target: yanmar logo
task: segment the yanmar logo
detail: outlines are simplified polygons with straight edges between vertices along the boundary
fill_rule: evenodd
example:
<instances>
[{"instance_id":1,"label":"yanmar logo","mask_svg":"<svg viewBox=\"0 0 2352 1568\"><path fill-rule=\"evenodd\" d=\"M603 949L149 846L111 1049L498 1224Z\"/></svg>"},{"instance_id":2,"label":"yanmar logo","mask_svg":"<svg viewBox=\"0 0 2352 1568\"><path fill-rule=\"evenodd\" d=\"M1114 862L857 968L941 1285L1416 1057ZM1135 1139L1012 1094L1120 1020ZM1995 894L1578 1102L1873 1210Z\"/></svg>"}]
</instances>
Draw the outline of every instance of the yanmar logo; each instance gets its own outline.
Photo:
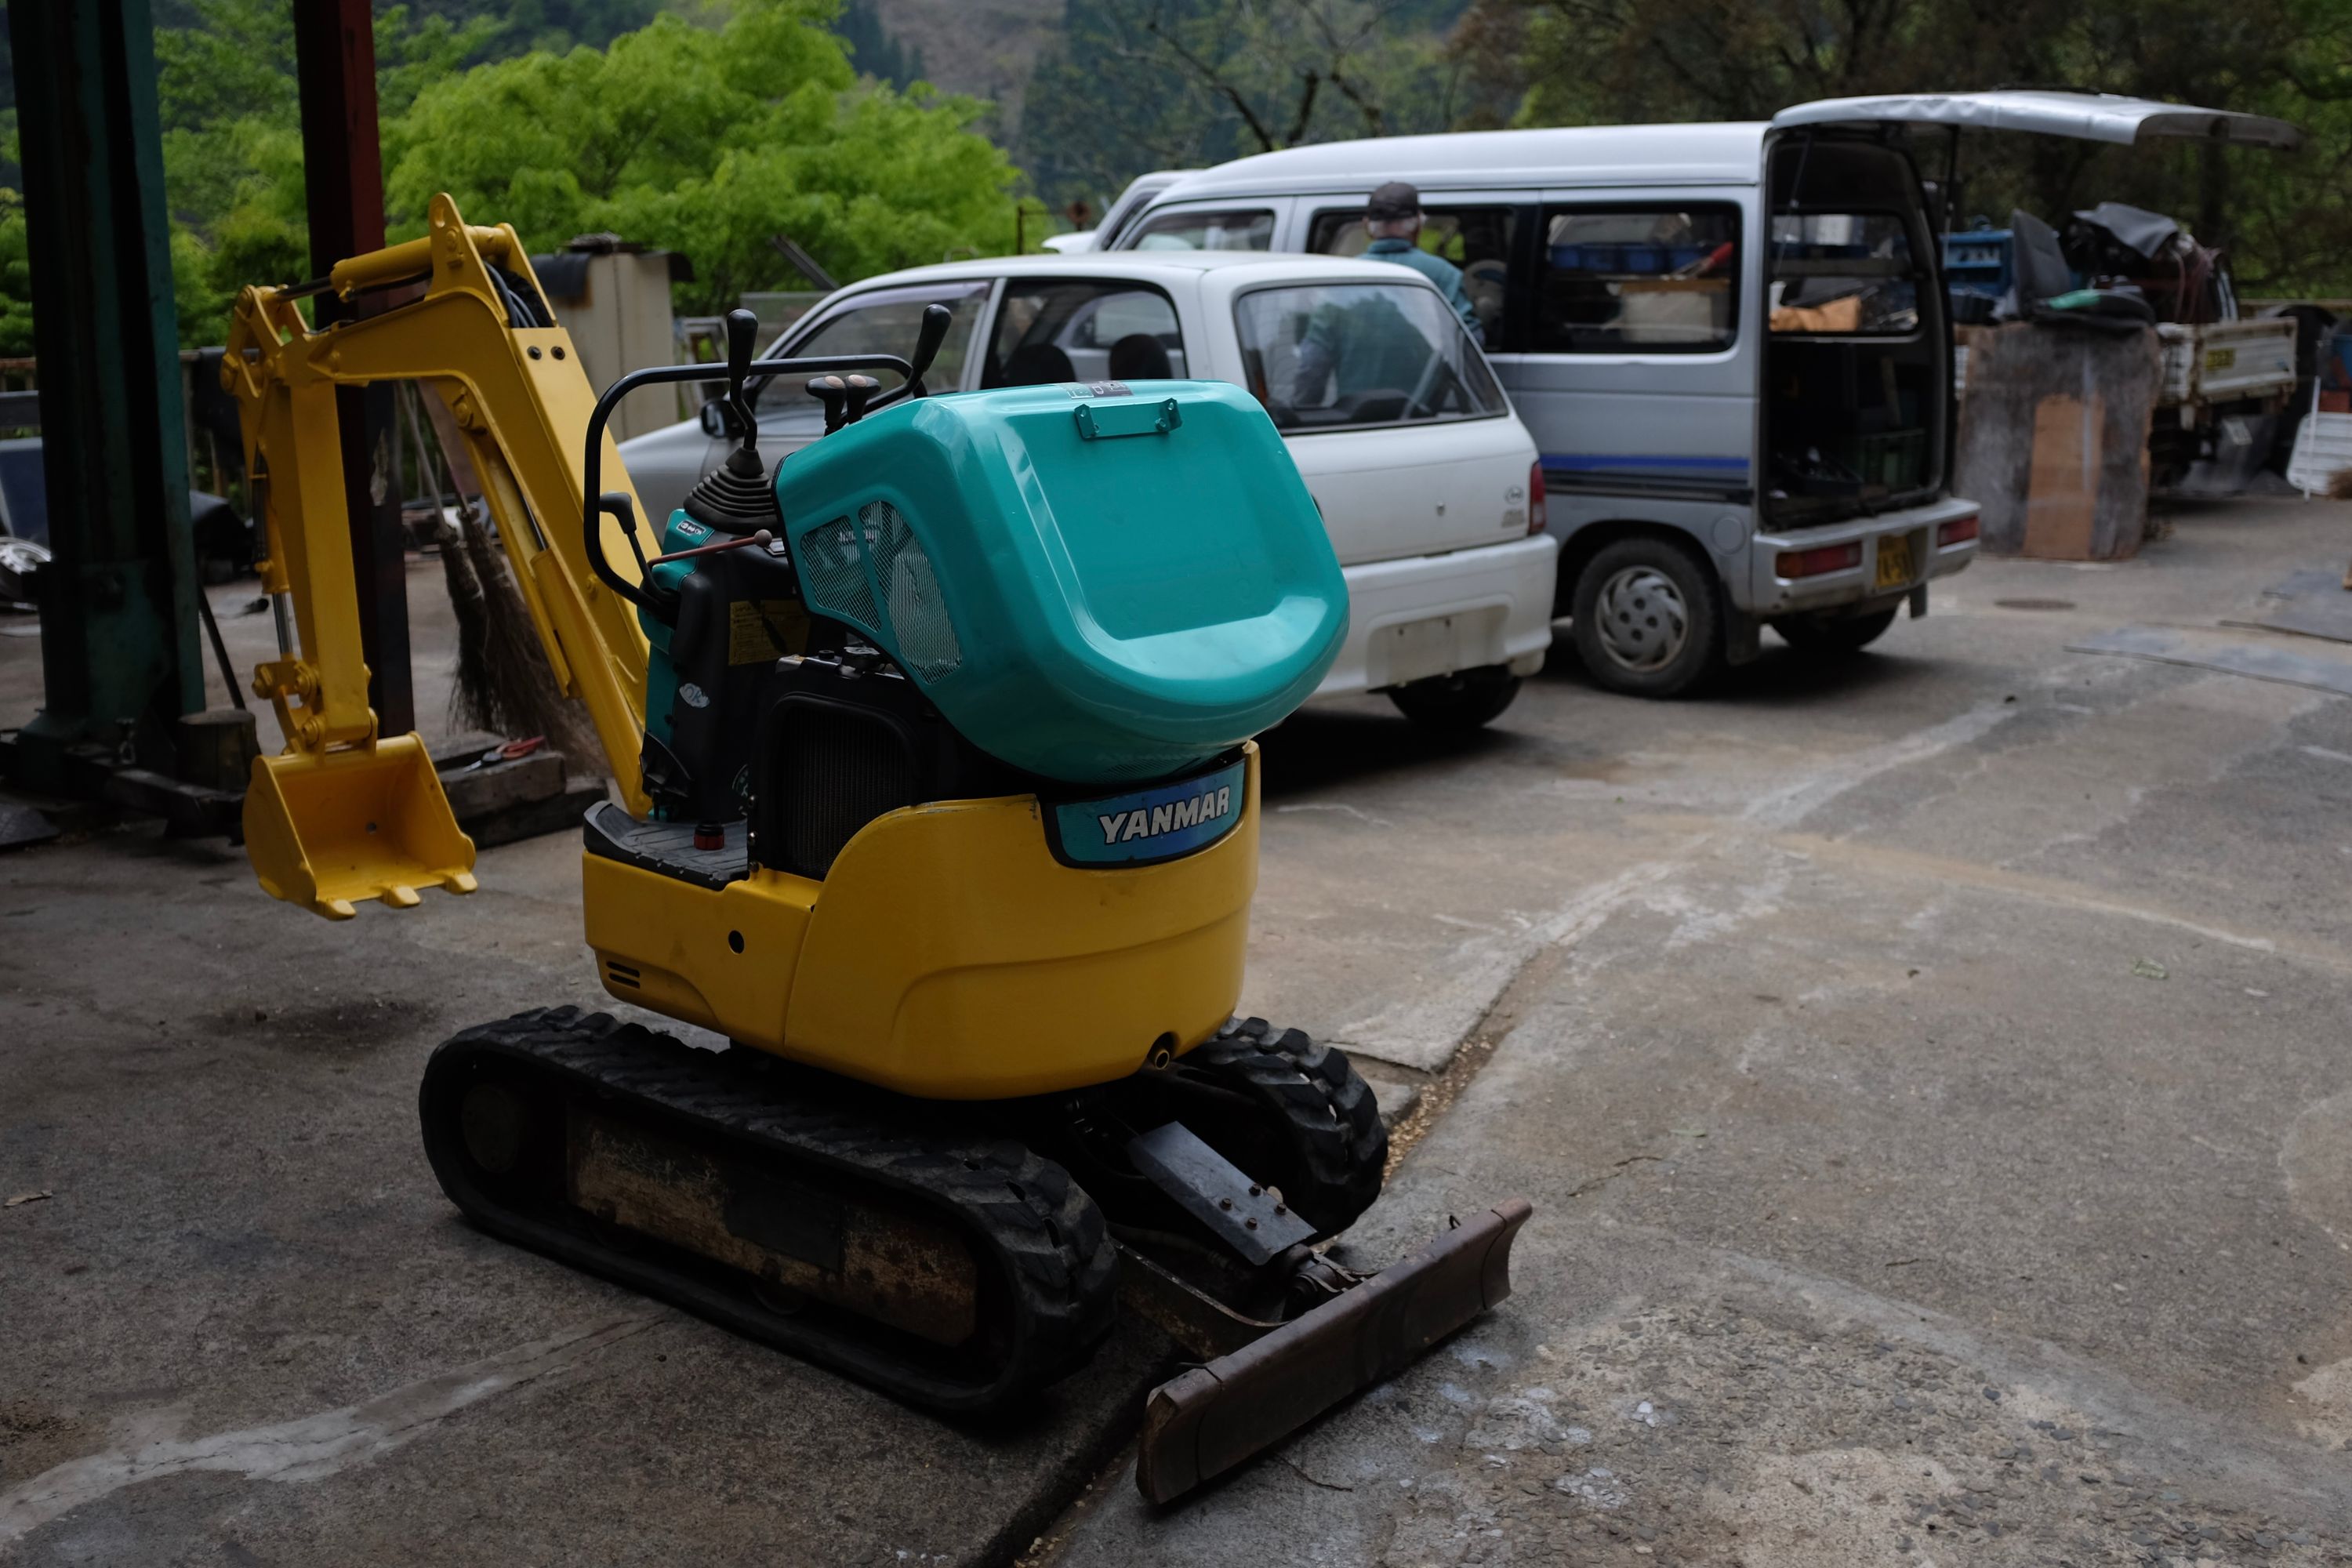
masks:
<instances>
[{"instance_id":1,"label":"yanmar logo","mask_svg":"<svg viewBox=\"0 0 2352 1568\"><path fill-rule=\"evenodd\" d=\"M1232 787L1227 785L1177 802L1127 811L1096 816L1106 846L1161 836L1173 831L1219 820L1230 811Z\"/></svg>"}]
</instances>

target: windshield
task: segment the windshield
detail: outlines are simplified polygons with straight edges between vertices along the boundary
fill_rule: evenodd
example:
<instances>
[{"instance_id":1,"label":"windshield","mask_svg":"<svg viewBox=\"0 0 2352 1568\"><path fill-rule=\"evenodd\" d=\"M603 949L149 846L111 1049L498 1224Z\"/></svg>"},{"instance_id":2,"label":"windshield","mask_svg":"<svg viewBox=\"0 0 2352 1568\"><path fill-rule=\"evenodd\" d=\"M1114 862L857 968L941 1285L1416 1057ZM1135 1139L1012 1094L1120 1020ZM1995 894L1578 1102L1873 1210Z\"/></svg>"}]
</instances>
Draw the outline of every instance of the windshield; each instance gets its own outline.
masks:
<instances>
[{"instance_id":1,"label":"windshield","mask_svg":"<svg viewBox=\"0 0 2352 1568\"><path fill-rule=\"evenodd\" d=\"M794 358L881 353L908 357L914 351L924 310L931 303L948 304L952 311L951 326L924 381L931 391L955 391L961 386L964 362L988 284L959 280L933 285L885 290L847 301L784 350L772 346L767 354L786 352ZM763 422L781 416L822 427L823 406L805 395L805 375L771 377L757 390L755 405ZM896 388L902 379L895 371L869 370L886 393Z\"/></svg>"},{"instance_id":2,"label":"windshield","mask_svg":"<svg viewBox=\"0 0 2352 1568\"><path fill-rule=\"evenodd\" d=\"M1236 303L1236 320L1250 389L1285 433L1492 416L1505 412L1506 405L1488 367L1445 300L1429 287L1365 283L1265 289L1244 295Z\"/></svg>"},{"instance_id":3,"label":"windshield","mask_svg":"<svg viewBox=\"0 0 2352 1568\"><path fill-rule=\"evenodd\" d=\"M1779 213L1772 217L1769 273L1771 330L1775 332L1863 335L1906 335L1917 330L1919 273L1905 220L1892 213Z\"/></svg>"}]
</instances>

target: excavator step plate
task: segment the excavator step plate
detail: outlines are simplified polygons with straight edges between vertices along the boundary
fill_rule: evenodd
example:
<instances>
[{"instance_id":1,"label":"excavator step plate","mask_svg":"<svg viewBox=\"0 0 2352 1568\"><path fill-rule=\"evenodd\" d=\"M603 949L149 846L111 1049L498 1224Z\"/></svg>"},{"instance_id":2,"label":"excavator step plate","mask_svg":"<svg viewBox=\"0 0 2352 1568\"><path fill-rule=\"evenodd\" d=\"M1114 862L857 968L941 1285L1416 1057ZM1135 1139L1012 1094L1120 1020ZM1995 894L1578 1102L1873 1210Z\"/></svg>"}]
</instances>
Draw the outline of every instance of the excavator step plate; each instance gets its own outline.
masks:
<instances>
[{"instance_id":1,"label":"excavator step plate","mask_svg":"<svg viewBox=\"0 0 2352 1568\"><path fill-rule=\"evenodd\" d=\"M1148 1399L1137 1467L1138 1489L1153 1503L1166 1503L1289 1434L1340 1401L1398 1373L1438 1342L1509 1295L1509 1256L1514 1237L1533 1210L1528 1200L1514 1197L1455 1226L1421 1250L1246 1345L1158 1386Z\"/></svg>"},{"instance_id":2,"label":"excavator step plate","mask_svg":"<svg viewBox=\"0 0 2352 1568\"><path fill-rule=\"evenodd\" d=\"M294 752L255 760L242 817L249 858L265 892L332 919L352 919L358 901L379 900L396 908L414 907L421 889L442 887L461 894L476 890L473 843L458 827L422 738L413 733L381 739L371 746L321 753Z\"/></svg>"}]
</instances>

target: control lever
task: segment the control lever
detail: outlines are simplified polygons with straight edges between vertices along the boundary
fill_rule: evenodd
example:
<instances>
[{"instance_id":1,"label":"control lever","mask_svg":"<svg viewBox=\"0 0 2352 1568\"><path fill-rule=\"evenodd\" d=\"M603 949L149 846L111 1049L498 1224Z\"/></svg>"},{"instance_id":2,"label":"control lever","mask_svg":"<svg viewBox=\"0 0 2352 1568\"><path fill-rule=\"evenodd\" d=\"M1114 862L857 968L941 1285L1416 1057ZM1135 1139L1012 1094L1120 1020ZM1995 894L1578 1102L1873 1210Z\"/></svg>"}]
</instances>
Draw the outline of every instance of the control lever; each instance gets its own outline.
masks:
<instances>
[{"instance_id":1,"label":"control lever","mask_svg":"<svg viewBox=\"0 0 2352 1568\"><path fill-rule=\"evenodd\" d=\"M844 423L855 423L860 420L867 411L869 403L881 388L878 381L867 375L853 374L843 378L845 389L846 405Z\"/></svg>"},{"instance_id":2,"label":"control lever","mask_svg":"<svg viewBox=\"0 0 2352 1568\"><path fill-rule=\"evenodd\" d=\"M747 536L731 537L710 543L658 556L645 563L647 568L669 563L750 547L766 548L773 542L773 537L768 530L761 529Z\"/></svg>"},{"instance_id":3,"label":"control lever","mask_svg":"<svg viewBox=\"0 0 2352 1568\"><path fill-rule=\"evenodd\" d=\"M917 342L909 363L910 374L904 384L875 399L868 408L869 412L907 398L927 395L922 378L937 356L953 322L953 313L947 305L935 303L925 308L919 327Z\"/></svg>"},{"instance_id":4,"label":"control lever","mask_svg":"<svg viewBox=\"0 0 2352 1568\"><path fill-rule=\"evenodd\" d=\"M908 383L908 396L924 396L923 378L941 348L952 321L952 313L949 307L936 302L924 310L914 352L910 359L911 372Z\"/></svg>"},{"instance_id":5,"label":"control lever","mask_svg":"<svg viewBox=\"0 0 2352 1568\"><path fill-rule=\"evenodd\" d=\"M725 321L728 355L728 401L738 416L742 432L742 450L756 453L758 427L743 389L755 352L755 341L759 329L759 319L753 311L740 307L729 312Z\"/></svg>"},{"instance_id":6,"label":"control lever","mask_svg":"<svg viewBox=\"0 0 2352 1568\"><path fill-rule=\"evenodd\" d=\"M805 392L824 404L824 434L830 435L840 429L847 422L845 411L848 392L845 379L838 374L822 374L809 379L805 384Z\"/></svg>"}]
</instances>

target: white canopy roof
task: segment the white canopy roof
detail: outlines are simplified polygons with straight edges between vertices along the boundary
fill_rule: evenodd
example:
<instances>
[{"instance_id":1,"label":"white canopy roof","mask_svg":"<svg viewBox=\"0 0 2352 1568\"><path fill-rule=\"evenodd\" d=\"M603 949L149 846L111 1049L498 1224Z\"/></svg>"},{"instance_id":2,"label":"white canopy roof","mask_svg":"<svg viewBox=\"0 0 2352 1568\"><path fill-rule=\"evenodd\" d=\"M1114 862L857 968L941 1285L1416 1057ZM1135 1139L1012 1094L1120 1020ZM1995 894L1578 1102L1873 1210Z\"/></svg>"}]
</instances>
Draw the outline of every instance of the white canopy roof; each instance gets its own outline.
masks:
<instances>
[{"instance_id":1,"label":"white canopy roof","mask_svg":"<svg viewBox=\"0 0 2352 1568\"><path fill-rule=\"evenodd\" d=\"M1817 100L1782 110L1771 122L1777 127L1862 122L1901 122L2039 133L2126 144L2154 137L2216 139L2242 145L2290 149L2299 146L2303 133L2290 122L2268 117L2112 95L2063 91L2006 89L1971 93L1880 95Z\"/></svg>"}]
</instances>

